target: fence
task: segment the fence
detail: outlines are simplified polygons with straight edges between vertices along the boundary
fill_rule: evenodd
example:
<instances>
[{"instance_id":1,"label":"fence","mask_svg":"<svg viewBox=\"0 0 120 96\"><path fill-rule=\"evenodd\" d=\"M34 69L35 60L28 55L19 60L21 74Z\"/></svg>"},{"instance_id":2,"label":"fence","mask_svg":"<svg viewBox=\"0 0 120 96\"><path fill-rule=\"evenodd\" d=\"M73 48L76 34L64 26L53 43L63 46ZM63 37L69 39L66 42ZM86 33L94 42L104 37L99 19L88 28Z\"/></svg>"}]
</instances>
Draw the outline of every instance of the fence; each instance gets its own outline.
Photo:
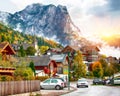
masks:
<instances>
[{"instance_id":1,"label":"fence","mask_svg":"<svg viewBox=\"0 0 120 96\"><path fill-rule=\"evenodd\" d=\"M4 96L16 94L30 92L36 91L40 91L40 81L38 80L27 80L25 81L10 81L0 82L0 96Z\"/></svg>"}]
</instances>

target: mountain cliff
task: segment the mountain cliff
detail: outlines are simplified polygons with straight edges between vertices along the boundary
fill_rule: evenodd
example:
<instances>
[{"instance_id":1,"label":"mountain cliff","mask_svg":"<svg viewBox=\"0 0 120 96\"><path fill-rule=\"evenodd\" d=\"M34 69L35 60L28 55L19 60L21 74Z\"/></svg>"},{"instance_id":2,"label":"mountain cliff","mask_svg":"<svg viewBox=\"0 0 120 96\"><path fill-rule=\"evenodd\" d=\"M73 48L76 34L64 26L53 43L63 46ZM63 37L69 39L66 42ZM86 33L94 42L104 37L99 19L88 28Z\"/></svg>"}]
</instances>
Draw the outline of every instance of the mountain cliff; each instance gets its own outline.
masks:
<instances>
[{"instance_id":1,"label":"mountain cliff","mask_svg":"<svg viewBox=\"0 0 120 96\"><path fill-rule=\"evenodd\" d=\"M38 36L42 36L47 38L52 39L62 44L63 45L70 44L73 38L70 37L74 34L80 34L80 30L74 25L70 17L66 7L61 5L55 6L51 4L49 5L44 5L37 3L35 4L29 5L24 9L20 11L13 14L7 13L6 14L4 13L5 16L4 16L2 15L3 13L1 11L0 15L0 19L1 21L6 23L7 21L7 25L8 25L14 29L22 32L26 34L36 35Z\"/></svg>"}]
</instances>

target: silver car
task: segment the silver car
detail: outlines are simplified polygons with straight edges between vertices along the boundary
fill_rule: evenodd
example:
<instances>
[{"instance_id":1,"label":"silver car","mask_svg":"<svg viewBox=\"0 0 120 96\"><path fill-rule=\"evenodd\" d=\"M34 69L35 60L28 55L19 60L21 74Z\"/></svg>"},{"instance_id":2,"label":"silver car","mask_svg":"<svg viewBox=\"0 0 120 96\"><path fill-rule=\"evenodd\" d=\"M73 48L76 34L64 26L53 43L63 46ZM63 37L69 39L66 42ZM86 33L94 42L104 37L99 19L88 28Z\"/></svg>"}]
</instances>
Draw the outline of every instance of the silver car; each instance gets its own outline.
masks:
<instances>
[{"instance_id":1,"label":"silver car","mask_svg":"<svg viewBox=\"0 0 120 96\"><path fill-rule=\"evenodd\" d=\"M83 79L79 79L77 82L77 88L82 87L88 87L88 81L86 79L82 78Z\"/></svg>"},{"instance_id":2,"label":"silver car","mask_svg":"<svg viewBox=\"0 0 120 96\"><path fill-rule=\"evenodd\" d=\"M64 88L64 82L60 79L54 78L50 78L40 83L40 84L41 89L54 89L59 90Z\"/></svg>"}]
</instances>

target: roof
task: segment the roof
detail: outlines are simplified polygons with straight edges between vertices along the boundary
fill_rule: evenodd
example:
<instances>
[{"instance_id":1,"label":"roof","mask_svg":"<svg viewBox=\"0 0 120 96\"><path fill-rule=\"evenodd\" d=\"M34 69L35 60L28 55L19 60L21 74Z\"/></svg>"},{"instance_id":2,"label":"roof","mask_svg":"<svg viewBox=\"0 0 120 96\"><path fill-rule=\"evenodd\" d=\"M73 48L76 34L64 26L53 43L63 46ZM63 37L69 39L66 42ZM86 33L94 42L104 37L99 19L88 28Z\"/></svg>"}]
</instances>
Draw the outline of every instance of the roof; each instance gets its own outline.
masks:
<instances>
[{"instance_id":1,"label":"roof","mask_svg":"<svg viewBox=\"0 0 120 96\"><path fill-rule=\"evenodd\" d=\"M79 49L79 47L75 46L71 46L69 45L65 47L62 51L64 53L69 52L78 51Z\"/></svg>"},{"instance_id":2,"label":"roof","mask_svg":"<svg viewBox=\"0 0 120 96\"><path fill-rule=\"evenodd\" d=\"M51 56L50 55L50 59L55 61L58 62L63 62L66 58L67 55L65 54L56 54Z\"/></svg>"},{"instance_id":3,"label":"roof","mask_svg":"<svg viewBox=\"0 0 120 96\"><path fill-rule=\"evenodd\" d=\"M96 46L91 46L93 45L89 46L85 46L81 47L81 51L82 49L87 50L95 50L100 51L100 49Z\"/></svg>"},{"instance_id":4,"label":"roof","mask_svg":"<svg viewBox=\"0 0 120 96\"><path fill-rule=\"evenodd\" d=\"M9 43L10 42L4 42L0 43L0 53L6 52L4 53L8 54L16 54L14 50Z\"/></svg>"},{"instance_id":5,"label":"roof","mask_svg":"<svg viewBox=\"0 0 120 96\"><path fill-rule=\"evenodd\" d=\"M41 56L37 56L27 57L32 61L33 61L35 66L48 66L50 61L51 61L50 58L50 56L48 55L45 55Z\"/></svg>"},{"instance_id":6,"label":"roof","mask_svg":"<svg viewBox=\"0 0 120 96\"><path fill-rule=\"evenodd\" d=\"M23 43L21 44L12 44L12 46L14 49L15 50L19 50L19 49L22 44L23 48L24 49L26 50L28 47L33 46L35 46L33 44Z\"/></svg>"}]
</instances>

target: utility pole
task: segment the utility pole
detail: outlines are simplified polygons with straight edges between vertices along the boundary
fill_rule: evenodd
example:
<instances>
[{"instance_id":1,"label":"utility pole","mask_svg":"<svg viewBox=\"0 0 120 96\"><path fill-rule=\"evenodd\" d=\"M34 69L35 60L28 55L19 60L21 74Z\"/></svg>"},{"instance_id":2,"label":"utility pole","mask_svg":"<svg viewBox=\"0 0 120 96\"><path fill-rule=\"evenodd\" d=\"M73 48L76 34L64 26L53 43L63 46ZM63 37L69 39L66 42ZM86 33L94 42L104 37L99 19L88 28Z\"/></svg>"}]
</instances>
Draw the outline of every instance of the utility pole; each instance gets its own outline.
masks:
<instances>
[{"instance_id":1,"label":"utility pole","mask_svg":"<svg viewBox=\"0 0 120 96\"><path fill-rule=\"evenodd\" d=\"M70 90L70 52L68 52L68 90Z\"/></svg>"}]
</instances>

